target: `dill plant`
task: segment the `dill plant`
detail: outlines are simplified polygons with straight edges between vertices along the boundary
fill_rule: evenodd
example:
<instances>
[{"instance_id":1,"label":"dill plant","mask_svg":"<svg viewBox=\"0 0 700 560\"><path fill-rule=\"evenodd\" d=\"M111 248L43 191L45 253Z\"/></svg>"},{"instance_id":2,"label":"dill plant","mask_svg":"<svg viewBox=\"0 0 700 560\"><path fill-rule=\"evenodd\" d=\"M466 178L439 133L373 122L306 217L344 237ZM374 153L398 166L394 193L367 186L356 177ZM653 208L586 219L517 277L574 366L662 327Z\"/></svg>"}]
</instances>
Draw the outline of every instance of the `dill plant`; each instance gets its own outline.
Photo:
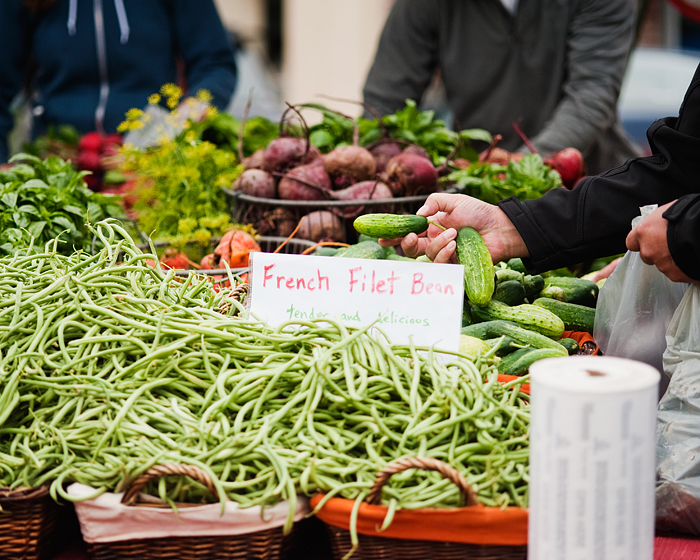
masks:
<instances>
[{"instance_id":1,"label":"dill plant","mask_svg":"<svg viewBox=\"0 0 700 560\"><path fill-rule=\"evenodd\" d=\"M201 138L208 121L216 116L216 109L209 104L211 97L207 91L201 91L193 98L181 100L183 90L172 84L167 84L161 88L161 93L149 96L149 104L158 106L163 100L170 110L155 145L142 148L126 143L121 150L124 160L119 169L134 176L134 186L136 221L141 230L155 239L167 241L172 245L179 246L194 242L207 246L213 237L217 237L235 227L223 189L230 186L242 170L235 154ZM118 130L122 132L144 128L151 120L151 114L138 109L131 109Z\"/></svg>"}]
</instances>

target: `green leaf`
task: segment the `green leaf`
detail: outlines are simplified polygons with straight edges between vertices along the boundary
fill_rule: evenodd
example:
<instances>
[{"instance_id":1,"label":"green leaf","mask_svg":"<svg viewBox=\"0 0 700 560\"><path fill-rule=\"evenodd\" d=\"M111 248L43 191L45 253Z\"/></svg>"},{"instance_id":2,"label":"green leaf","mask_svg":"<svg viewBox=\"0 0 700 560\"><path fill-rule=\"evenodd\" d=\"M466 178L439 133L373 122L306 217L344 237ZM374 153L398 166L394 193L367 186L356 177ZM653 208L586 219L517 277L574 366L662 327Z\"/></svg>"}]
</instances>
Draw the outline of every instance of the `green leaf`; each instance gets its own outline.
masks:
<instances>
[{"instance_id":1,"label":"green leaf","mask_svg":"<svg viewBox=\"0 0 700 560\"><path fill-rule=\"evenodd\" d=\"M40 221L32 223L28 226L27 230L35 239L39 240L41 237L41 235L45 228L47 224L45 221Z\"/></svg>"},{"instance_id":2,"label":"green leaf","mask_svg":"<svg viewBox=\"0 0 700 560\"><path fill-rule=\"evenodd\" d=\"M15 208L17 204L18 192L5 192L0 198L3 204L4 204L9 208Z\"/></svg>"},{"instance_id":3,"label":"green leaf","mask_svg":"<svg viewBox=\"0 0 700 560\"><path fill-rule=\"evenodd\" d=\"M64 229L69 230L72 235L77 234L77 230L75 224L64 215L58 215L52 216L52 221L54 225L57 225Z\"/></svg>"}]
</instances>

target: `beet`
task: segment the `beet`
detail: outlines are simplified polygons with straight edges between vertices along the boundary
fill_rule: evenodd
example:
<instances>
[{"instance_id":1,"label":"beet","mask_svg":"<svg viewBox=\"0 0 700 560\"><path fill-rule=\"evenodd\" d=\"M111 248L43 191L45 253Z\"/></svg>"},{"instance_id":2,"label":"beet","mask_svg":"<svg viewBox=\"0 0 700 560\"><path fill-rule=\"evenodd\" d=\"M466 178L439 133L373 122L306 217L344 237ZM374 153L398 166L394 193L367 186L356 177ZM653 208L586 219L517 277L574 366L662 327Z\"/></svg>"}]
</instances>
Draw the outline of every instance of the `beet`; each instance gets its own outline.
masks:
<instances>
[{"instance_id":1,"label":"beet","mask_svg":"<svg viewBox=\"0 0 700 560\"><path fill-rule=\"evenodd\" d=\"M430 160L418 154L404 151L390 160L387 164L386 173L388 183L395 196L412 196L436 191L438 177L438 173Z\"/></svg>"},{"instance_id":2,"label":"beet","mask_svg":"<svg viewBox=\"0 0 700 560\"><path fill-rule=\"evenodd\" d=\"M251 168L244 171L241 174L234 182L232 186L233 190L242 192L244 194L261 198L276 198L276 187L274 177L269 173L260 169Z\"/></svg>"},{"instance_id":3,"label":"beet","mask_svg":"<svg viewBox=\"0 0 700 560\"><path fill-rule=\"evenodd\" d=\"M312 164L308 164L295 167L287 172L278 184L278 192L279 198L289 200L324 200L328 198L327 194L331 189L331 182L329 176L322 167Z\"/></svg>"},{"instance_id":4,"label":"beet","mask_svg":"<svg viewBox=\"0 0 700 560\"><path fill-rule=\"evenodd\" d=\"M574 147L570 147L555 153L543 161L557 171L560 175L564 186L571 190L585 172L585 166L583 157L580 151Z\"/></svg>"},{"instance_id":5,"label":"beet","mask_svg":"<svg viewBox=\"0 0 700 560\"><path fill-rule=\"evenodd\" d=\"M331 193L332 198L336 200L377 200L394 198L391 189L384 183L374 180L370 180L357 183L347 188L337 191ZM357 216L364 208L364 206L347 206L339 209L345 218ZM372 211L377 212L382 212L386 210L385 208L372 206Z\"/></svg>"},{"instance_id":6,"label":"beet","mask_svg":"<svg viewBox=\"0 0 700 560\"><path fill-rule=\"evenodd\" d=\"M241 160L246 169L254 169L261 168L263 163L263 159L264 149L260 148L248 157Z\"/></svg>"},{"instance_id":7,"label":"beet","mask_svg":"<svg viewBox=\"0 0 700 560\"><path fill-rule=\"evenodd\" d=\"M405 153L410 153L419 155L427 159L432 162L431 158L429 154L425 148L415 144L411 144L402 150Z\"/></svg>"},{"instance_id":8,"label":"beet","mask_svg":"<svg viewBox=\"0 0 700 560\"><path fill-rule=\"evenodd\" d=\"M301 224L297 233L297 237L304 239L308 239L316 242L325 241L343 241L345 237L345 232L342 220L332 212L324 210L310 212L302 219Z\"/></svg>"},{"instance_id":9,"label":"beet","mask_svg":"<svg viewBox=\"0 0 700 560\"><path fill-rule=\"evenodd\" d=\"M283 171L301 164L305 164L309 163L320 156L320 152L315 146L311 145L305 140L300 138L286 137L280 137L271 141L263 152L261 169L270 172Z\"/></svg>"},{"instance_id":10,"label":"beet","mask_svg":"<svg viewBox=\"0 0 700 560\"><path fill-rule=\"evenodd\" d=\"M324 156L323 157L324 168L333 180L336 187L343 188L357 182L371 179L375 177L376 173L376 163L374 158L370 152L365 148L355 145L339 146Z\"/></svg>"},{"instance_id":11,"label":"beet","mask_svg":"<svg viewBox=\"0 0 700 560\"><path fill-rule=\"evenodd\" d=\"M382 173L386 170L386 165L391 158L401 153L402 149L401 145L397 142L390 139L384 141L378 142L368 149L375 159L377 173Z\"/></svg>"}]
</instances>

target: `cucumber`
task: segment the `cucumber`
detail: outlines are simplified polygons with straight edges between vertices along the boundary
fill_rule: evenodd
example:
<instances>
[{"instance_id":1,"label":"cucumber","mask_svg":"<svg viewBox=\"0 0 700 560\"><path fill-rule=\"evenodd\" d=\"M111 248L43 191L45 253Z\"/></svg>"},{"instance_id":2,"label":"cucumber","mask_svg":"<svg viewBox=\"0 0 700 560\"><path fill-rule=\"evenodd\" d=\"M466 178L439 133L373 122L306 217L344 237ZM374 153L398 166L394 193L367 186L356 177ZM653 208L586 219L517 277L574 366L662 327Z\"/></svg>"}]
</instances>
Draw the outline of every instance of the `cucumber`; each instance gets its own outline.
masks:
<instances>
[{"instance_id":1,"label":"cucumber","mask_svg":"<svg viewBox=\"0 0 700 560\"><path fill-rule=\"evenodd\" d=\"M487 247L479 233L471 228L463 228L458 231L456 239L456 253L458 262L464 266L465 291L470 302L476 305L488 305L495 288L495 277L492 259Z\"/></svg>"},{"instance_id":2,"label":"cucumber","mask_svg":"<svg viewBox=\"0 0 700 560\"><path fill-rule=\"evenodd\" d=\"M522 283L518 280L510 280L498 283L491 299L496 300L511 306L519 305L525 302L525 290Z\"/></svg>"},{"instance_id":3,"label":"cucumber","mask_svg":"<svg viewBox=\"0 0 700 560\"><path fill-rule=\"evenodd\" d=\"M501 320L495 320L491 321L488 321L476 323L462 327L461 334L469 335L480 338L484 340L499 337L505 334L504 329L505 325L517 326L517 324L513 322Z\"/></svg>"},{"instance_id":4,"label":"cucumber","mask_svg":"<svg viewBox=\"0 0 700 560\"><path fill-rule=\"evenodd\" d=\"M540 275L524 275L522 280L525 291L526 298L531 301L536 298L539 293L541 292L545 285L544 282L544 278Z\"/></svg>"},{"instance_id":5,"label":"cucumber","mask_svg":"<svg viewBox=\"0 0 700 560\"><path fill-rule=\"evenodd\" d=\"M563 302L546 297L536 299L533 304L543 308L555 314L563 321L566 330L579 331L593 333L595 314L595 309L587 306L576 304Z\"/></svg>"},{"instance_id":6,"label":"cucumber","mask_svg":"<svg viewBox=\"0 0 700 560\"><path fill-rule=\"evenodd\" d=\"M559 340L554 340L549 337L522 327L511 321L501 320L493 320L485 322L478 323L462 328L461 333L476 336L485 340L502 336L508 337L512 339L517 343L521 345L528 345L535 348L548 348L557 350L563 355L567 355Z\"/></svg>"},{"instance_id":7,"label":"cucumber","mask_svg":"<svg viewBox=\"0 0 700 560\"><path fill-rule=\"evenodd\" d=\"M553 349L545 348L539 349L533 349L529 352L524 353L513 360L508 360L507 364L501 368L502 364L510 357L516 355L519 351L514 352L504 358L498 367L501 374L520 376L527 374L531 365L535 362L542 359L557 357L563 357Z\"/></svg>"},{"instance_id":8,"label":"cucumber","mask_svg":"<svg viewBox=\"0 0 700 560\"><path fill-rule=\"evenodd\" d=\"M373 213L359 216L354 220L353 225L356 231L361 234L376 238L380 238L391 239L404 237L410 233L421 233L427 230L428 226L428 219L422 216L412 215L400 215L384 213Z\"/></svg>"},{"instance_id":9,"label":"cucumber","mask_svg":"<svg viewBox=\"0 0 700 560\"><path fill-rule=\"evenodd\" d=\"M523 346L519 344L513 339L503 335L502 337L486 339L484 342L492 349L497 346L495 353L496 356L502 357L523 348Z\"/></svg>"},{"instance_id":10,"label":"cucumber","mask_svg":"<svg viewBox=\"0 0 700 560\"><path fill-rule=\"evenodd\" d=\"M473 320L471 314L470 309L468 304L464 304L463 307L461 326L463 328L473 323Z\"/></svg>"},{"instance_id":11,"label":"cucumber","mask_svg":"<svg viewBox=\"0 0 700 560\"><path fill-rule=\"evenodd\" d=\"M358 243L366 241L373 241L377 243L378 243L378 238L373 236L371 236L364 234L359 234L358 237L357 241Z\"/></svg>"},{"instance_id":12,"label":"cucumber","mask_svg":"<svg viewBox=\"0 0 700 560\"><path fill-rule=\"evenodd\" d=\"M411 258L406 256L395 254L397 253L390 254L386 254L386 250L385 252L385 259L388 260L398 261L411 262L416 262L416 259Z\"/></svg>"},{"instance_id":13,"label":"cucumber","mask_svg":"<svg viewBox=\"0 0 700 560\"><path fill-rule=\"evenodd\" d=\"M516 280L522 283L524 275L517 271L506 268L499 268L495 270L496 279L497 283L500 283L508 281Z\"/></svg>"},{"instance_id":14,"label":"cucumber","mask_svg":"<svg viewBox=\"0 0 700 560\"><path fill-rule=\"evenodd\" d=\"M339 248L338 247L322 246L318 246L314 251L314 256L334 256L338 252Z\"/></svg>"},{"instance_id":15,"label":"cucumber","mask_svg":"<svg viewBox=\"0 0 700 560\"><path fill-rule=\"evenodd\" d=\"M417 262L426 263L432 263L433 261L426 255L421 255L417 257L416 257L415 261Z\"/></svg>"},{"instance_id":16,"label":"cucumber","mask_svg":"<svg viewBox=\"0 0 700 560\"><path fill-rule=\"evenodd\" d=\"M566 294L562 288L555 286L546 286L539 292L538 297L545 298L551 298L551 299L563 302L567 302L568 298Z\"/></svg>"},{"instance_id":17,"label":"cucumber","mask_svg":"<svg viewBox=\"0 0 700 560\"><path fill-rule=\"evenodd\" d=\"M377 259L384 259L384 248L374 241L364 241L359 243L345 247L336 252L335 257L352 258Z\"/></svg>"},{"instance_id":18,"label":"cucumber","mask_svg":"<svg viewBox=\"0 0 700 560\"><path fill-rule=\"evenodd\" d=\"M509 259L506 264L508 268L522 273L527 275L527 270L522 261L522 259L516 257Z\"/></svg>"},{"instance_id":19,"label":"cucumber","mask_svg":"<svg viewBox=\"0 0 700 560\"><path fill-rule=\"evenodd\" d=\"M511 371L513 365L521 358L532 352L537 349L529 347L519 349L503 357L499 363L498 362L497 369L499 374L508 374L505 372Z\"/></svg>"},{"instance_id":20,"label":"cucumber","mask_svg":"<svg viewBox=\"0 0 700 560\"><path fill-rule=\"evenodd\" d=\"M567 303L572 303L591 307L595 307L596 302L599 291L598 286L592 281L576 277L564 277L550 276L545 279L545 289L549 287L556 287L561 289L565 293Z\"/></svg>"},{"instance_id":21,"label":"cucumber","mask_svg":"<svg viewBox=\"0 0 700 560\"><path fill-rule=\"evenodd\" d=\"M484 341L478 338L467 335L461 334L459 341L459 352L469 356L476 356L485 354L491 349Z\"/></svg>"},{"instance_id":22,"label":"cucumber","mask_svg":"<svg viewBox=\"0 0 700 560\"><path fill-rule=\"evenodd\" d=\"M569 355L574 355L578 353L580 349L579 345L577 341L571 338L562 338L559 342L568 352Z\"/></svg>"},{"instance_id":23,"label":"cucumber","mask_svg":"<svg viewBox=\"0 0 700 560\"><path fill-rule=\"evenodd\" d=\"M563 321L555 314L540 306L529 304L523 304L512 307L498 301L492 300L485 306L471 305L472 316L481 321L488 321L498 319L513 321L523 328L534 331L552 338L560 338L565 329Z\"/></svg>"}]
</instances>

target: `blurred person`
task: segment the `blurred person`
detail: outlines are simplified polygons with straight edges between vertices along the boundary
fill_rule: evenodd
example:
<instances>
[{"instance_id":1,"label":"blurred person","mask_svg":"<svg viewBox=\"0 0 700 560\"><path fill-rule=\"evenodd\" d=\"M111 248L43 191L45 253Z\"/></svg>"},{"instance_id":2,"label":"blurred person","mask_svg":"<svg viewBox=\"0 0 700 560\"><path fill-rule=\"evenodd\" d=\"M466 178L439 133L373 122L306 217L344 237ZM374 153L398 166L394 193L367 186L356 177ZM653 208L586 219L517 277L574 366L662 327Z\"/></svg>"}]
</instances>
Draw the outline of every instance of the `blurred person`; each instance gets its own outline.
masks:
<instances>
[{"instance_id":1,"label":"blurred person","mask_svg":"<svg viewBox=\"0 0 700 560\"><path fill-rule=\"evenodd\" d=\"M95 131L105 134L114 133L129 109L146 107L149 95L158 92L163 84L180 82L179 76L183 75L187 93L208 90L212 97L212 104L222 110L226 109L235 88L237 76L234 47L228 37L212 0L0 0L0 35L3 39L3 55L0 59L0 162L6 161L8 154L8 135L15 122L9 106L24 86L29 88L33 136L42 135L50 125L72 124L80 133Z\"/></svg>"},{"instance_id":2,"label":"blurred person","mask_svg":"<svg viewBox=\"0 0 700 560\"><path fill-rule=\"evenodd\" d=\"M599 175L585 178L572 190L561 188L550 190L539 199L521 201L513 197L492 205L465 195L444 193L431 194L417 213L444 227L444 231L433 225L422 235L411 234L400 240L381 240L382 245L400 245L408 256L425 254L436 262L455 262L455 239L458 228L472 227L482 235L495 263L514 257L520 257L530 273L547 271L598 258L622 253L626 250L638 251L643 262L655 266L672 281L700 284L700 177L700 77L699 65L677 116L657 120L646 132L653 155L629 160L623 165ZM641 207L658 203L658 208L632 230L631 223Z\"/></svg>"},{"instance_id":3,"label":"blurred person","mask_svg":"<svg viewBox=\"0 0 700 560\"><path fill-rule=\"evenodd\" d=\"M529 153L529 149L515 129L515 123L538 152L544 155L570 147L578 148L584 156L588 173L598 174L643 154L622 129L617 111L617 101L635 31L636 4L632 0L396 0L385 24L374 61L364 86L364 101L382 114L389 114L404 106L406 98L420 101L439 70L450 111L460 128L481 128L503 137L498 147L510 152Z\"/></svg>"}]
</instances>

